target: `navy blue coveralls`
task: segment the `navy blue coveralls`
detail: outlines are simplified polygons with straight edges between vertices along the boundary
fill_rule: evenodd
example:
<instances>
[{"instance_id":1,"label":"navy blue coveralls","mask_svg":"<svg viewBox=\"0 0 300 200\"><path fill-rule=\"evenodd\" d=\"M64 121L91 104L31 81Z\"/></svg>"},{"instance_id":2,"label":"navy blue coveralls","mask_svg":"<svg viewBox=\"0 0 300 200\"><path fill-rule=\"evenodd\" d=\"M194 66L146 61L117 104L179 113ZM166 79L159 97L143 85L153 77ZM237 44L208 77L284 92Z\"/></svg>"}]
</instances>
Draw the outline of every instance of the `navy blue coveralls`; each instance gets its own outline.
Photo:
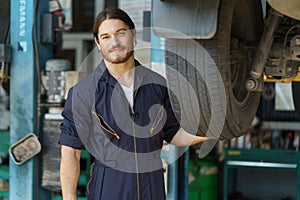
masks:
<instances>
[{"instance_id":1,"label":"navy blue coveralls","mask_svg":"<svg viewBox=\"0 0 300 200\"><path fill-rule=\"evenodd\" d=\"M87 187L88 195L88 199L95 200L161 200L166 199L162 165L160 157L160 153L164 140L170 142L179 129L180 125L176 119L172 110L166 85L165 79L156 73L142 66L135 60L134 94L134 103L132 109L121 87L114 77L110 75L103 61L100 64L91 74L70 89L68 96L62 115L64 118L61 128L60 144L79 149L87 148L91 154L95 157L95 161L91 168L91 175Z\"/></svg>"}]
</instances>

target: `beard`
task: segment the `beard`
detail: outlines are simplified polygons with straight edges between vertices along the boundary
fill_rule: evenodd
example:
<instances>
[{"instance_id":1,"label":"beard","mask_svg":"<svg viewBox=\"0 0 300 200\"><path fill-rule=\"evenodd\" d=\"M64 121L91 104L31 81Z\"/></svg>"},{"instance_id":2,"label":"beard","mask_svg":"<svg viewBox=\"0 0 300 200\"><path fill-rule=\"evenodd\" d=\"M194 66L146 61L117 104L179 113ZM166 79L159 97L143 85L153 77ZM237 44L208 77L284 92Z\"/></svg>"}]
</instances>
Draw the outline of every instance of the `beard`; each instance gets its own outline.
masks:
<instances>
[{"instance_id":1,"label":"beard","mask_svg":"<svg viewBox=\"0 0 300 200\"><path fill-rule=\"evenodd\" d=\"M109 54L105 53L102 52L103 58L109 62L113 63L114 64L118 64L126 62L133 54L134 51L132 50L130 51L129 51L124 55L119 55L115 58L112 58Z\"/></svg>"}]
</instances>

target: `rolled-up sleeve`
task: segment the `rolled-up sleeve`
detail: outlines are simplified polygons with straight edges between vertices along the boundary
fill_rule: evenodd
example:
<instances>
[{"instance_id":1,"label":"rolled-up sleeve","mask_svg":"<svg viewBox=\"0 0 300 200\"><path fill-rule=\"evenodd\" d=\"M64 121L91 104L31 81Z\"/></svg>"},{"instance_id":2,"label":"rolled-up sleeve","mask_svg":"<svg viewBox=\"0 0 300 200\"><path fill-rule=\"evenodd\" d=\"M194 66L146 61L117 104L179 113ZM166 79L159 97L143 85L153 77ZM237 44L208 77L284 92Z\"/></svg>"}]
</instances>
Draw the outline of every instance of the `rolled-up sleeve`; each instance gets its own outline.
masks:
<instances>
[{"instance_id":1,"label":"rolled-up sleeve","mask_svg":"<svg viewBox=\"0 0 300 200\"><path fill-rule=\"evenodd\" d=\"M59 140L59 144L64 145L77 149L84 149L85 147L80 139L78 134L76 128L74 121L72 107L72 87L68 93L68 97L66 101L64 109L62 113L63 118L63 122L61 123L60 128L61 132Z\"/></svg>"}]
</instances>

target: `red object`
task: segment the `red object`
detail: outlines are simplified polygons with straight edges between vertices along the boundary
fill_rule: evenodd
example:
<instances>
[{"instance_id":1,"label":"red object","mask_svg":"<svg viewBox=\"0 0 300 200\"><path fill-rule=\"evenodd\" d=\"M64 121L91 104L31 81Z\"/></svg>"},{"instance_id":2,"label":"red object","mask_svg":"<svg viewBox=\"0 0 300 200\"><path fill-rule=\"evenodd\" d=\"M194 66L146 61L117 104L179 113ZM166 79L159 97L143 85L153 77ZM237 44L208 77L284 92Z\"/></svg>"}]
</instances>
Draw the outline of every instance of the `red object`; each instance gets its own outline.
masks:
<instances>
[{"instance_id":1,"label":"red object","mask_svg":"<svg viewBox=\"0 0 300 200\"><path fill-rule=\"evenodd\" d=\"M61 17L61 24L63 25L65 22L65 16L60 8L59 10L57 10L51 13L53 13L53 14L58 16Z\"/></svg>"}]
</instances>

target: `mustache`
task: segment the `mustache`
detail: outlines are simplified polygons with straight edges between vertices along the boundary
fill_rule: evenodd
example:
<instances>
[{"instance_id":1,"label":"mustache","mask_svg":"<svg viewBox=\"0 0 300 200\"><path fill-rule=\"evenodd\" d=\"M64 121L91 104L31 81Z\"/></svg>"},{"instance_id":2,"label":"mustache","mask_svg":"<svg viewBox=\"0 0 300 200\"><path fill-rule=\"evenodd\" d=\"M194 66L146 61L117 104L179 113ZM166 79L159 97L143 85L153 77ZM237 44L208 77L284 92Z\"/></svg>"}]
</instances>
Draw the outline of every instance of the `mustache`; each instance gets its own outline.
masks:
<instances>
[{"instance_id":1,"label":"mustache","mask_svg":"<svg viewBox=\"0 0 300 200\"><path fill-rule=\"evenodd\" d=\"M109 50L109 52L111 52L115 50L116 49L118 49L123 48L121 49L126 48L124 46L120 45L116 45L112 46Z\"/></svg>"}]
</instances>

